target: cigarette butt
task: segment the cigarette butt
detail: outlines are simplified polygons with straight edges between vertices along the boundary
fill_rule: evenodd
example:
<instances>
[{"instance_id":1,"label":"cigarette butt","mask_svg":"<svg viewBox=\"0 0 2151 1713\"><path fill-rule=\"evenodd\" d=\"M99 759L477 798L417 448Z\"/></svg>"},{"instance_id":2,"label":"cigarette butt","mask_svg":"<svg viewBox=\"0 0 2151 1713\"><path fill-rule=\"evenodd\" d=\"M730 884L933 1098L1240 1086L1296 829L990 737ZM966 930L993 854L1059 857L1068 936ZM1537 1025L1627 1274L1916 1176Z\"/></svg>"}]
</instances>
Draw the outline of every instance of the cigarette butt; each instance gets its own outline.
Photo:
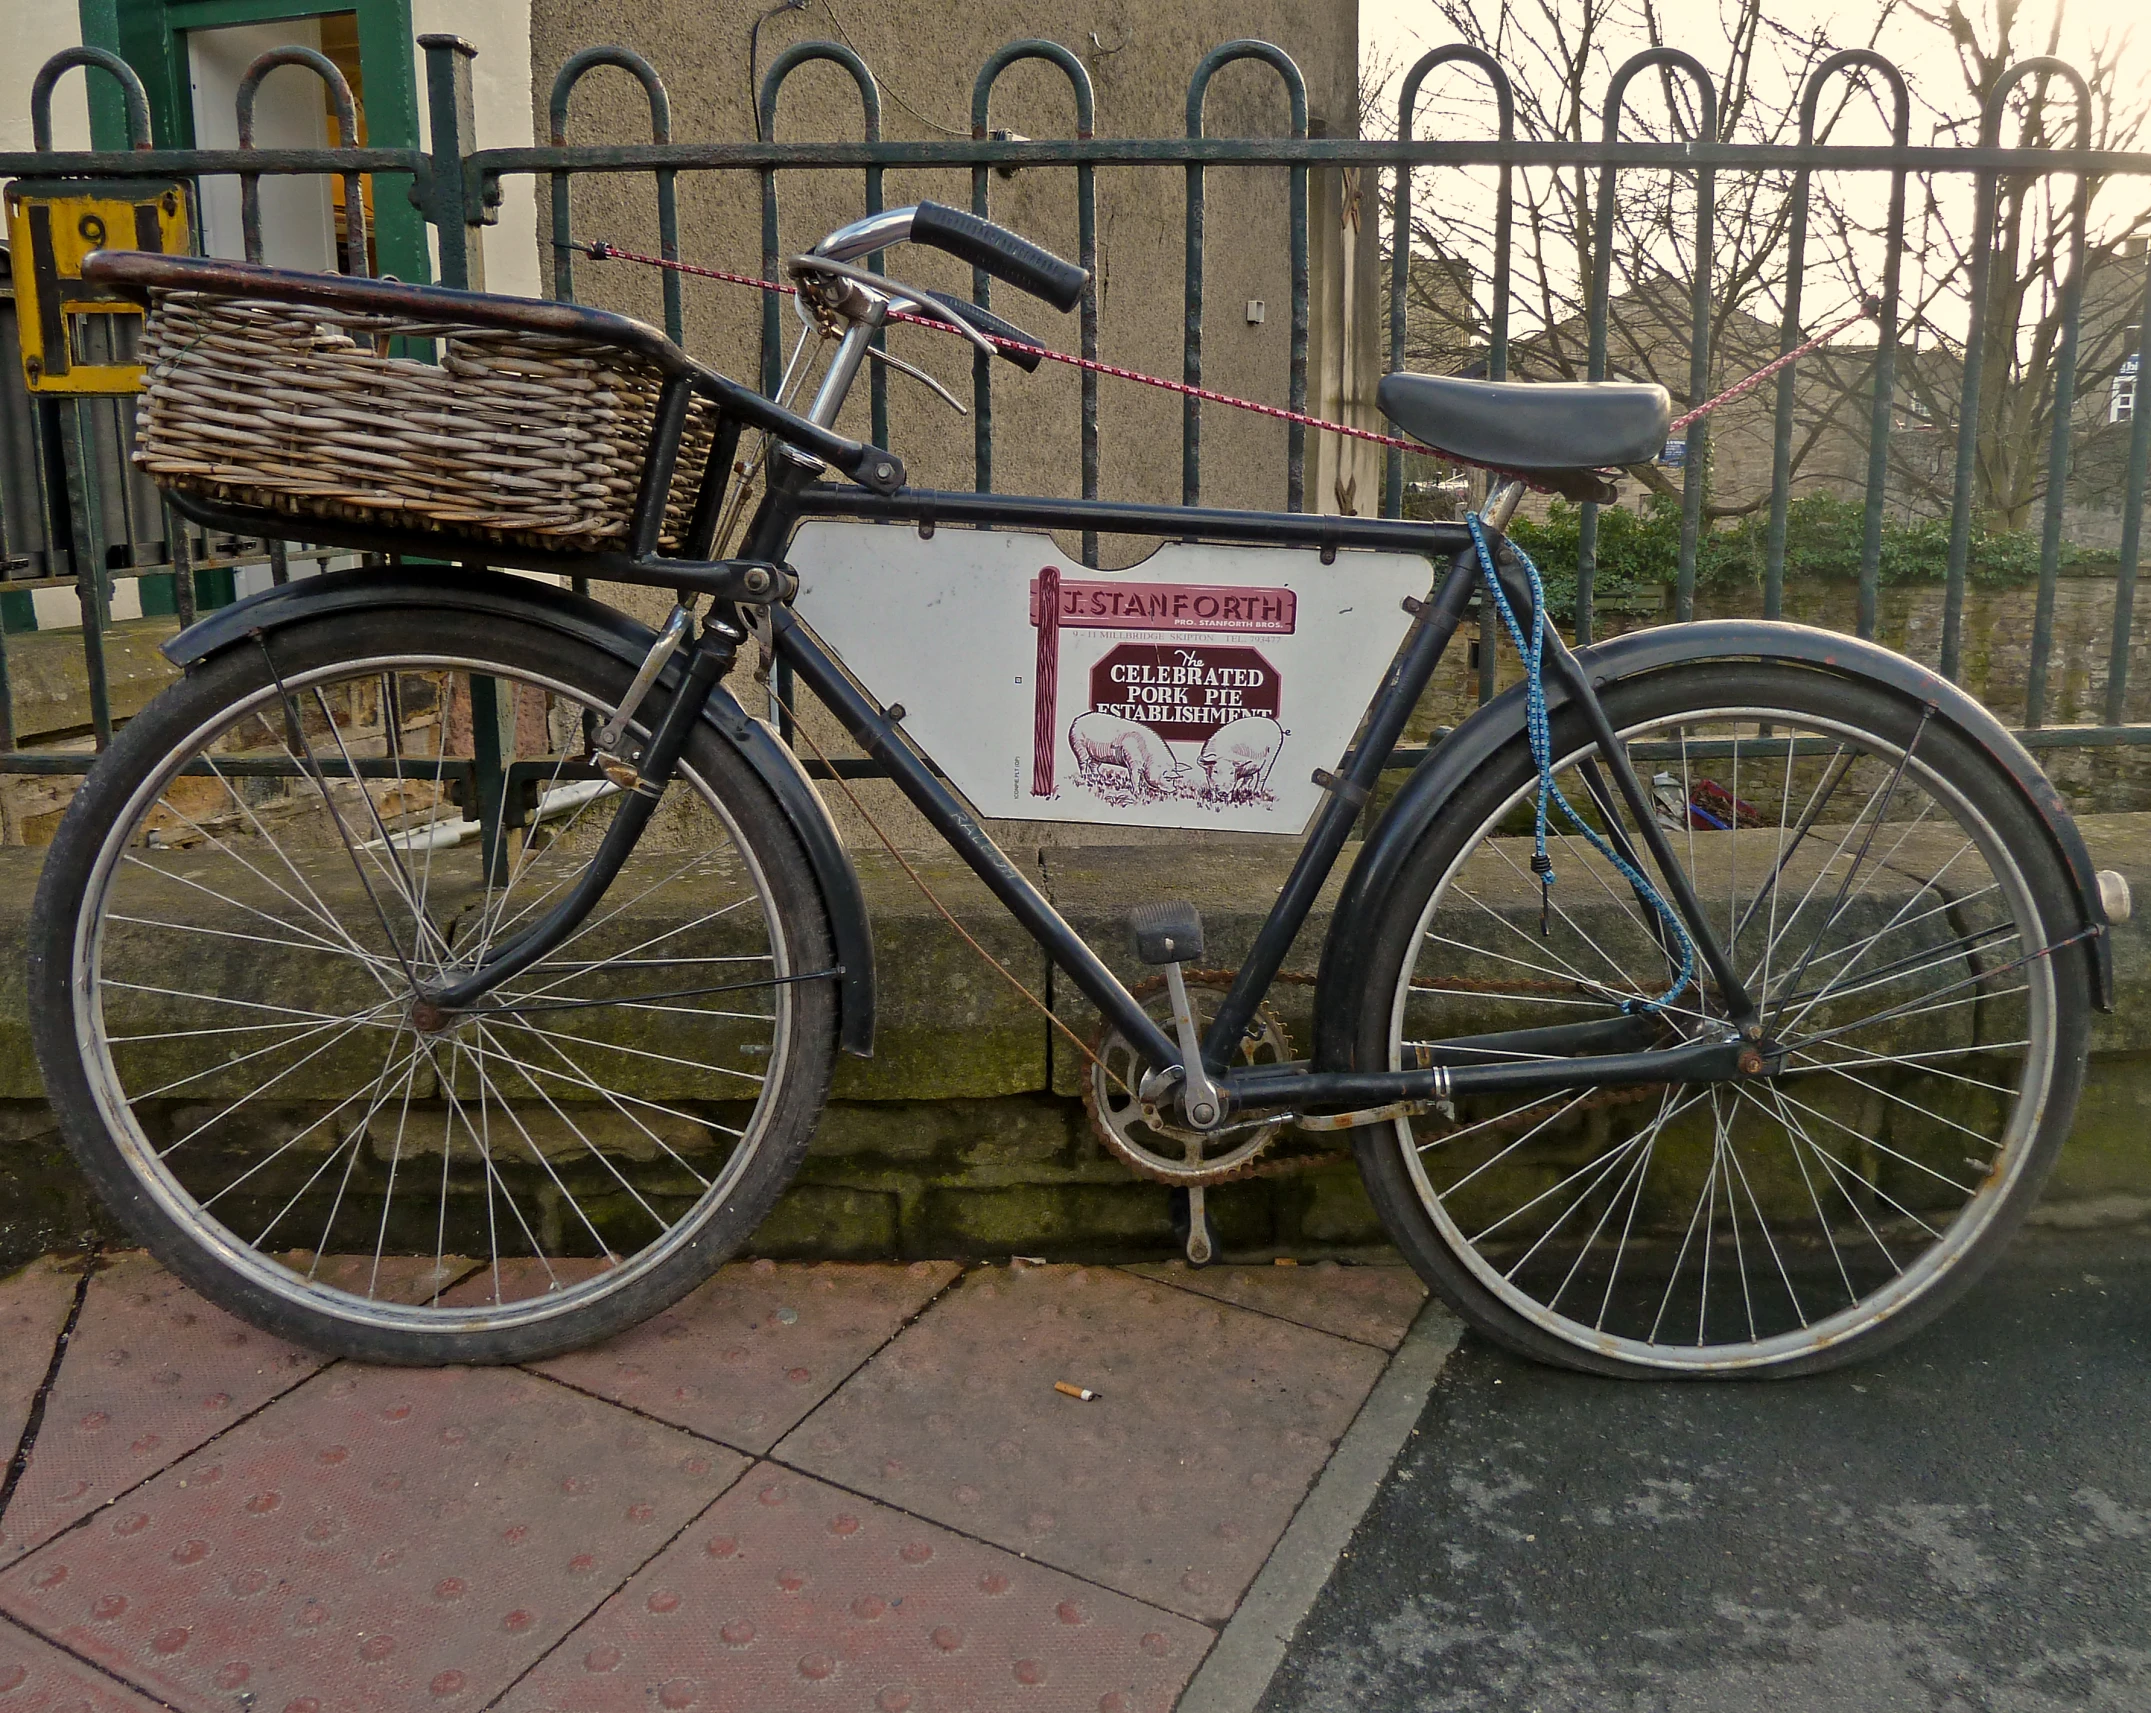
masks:
<instances>
[{"instance_id":1,"label":"cigarette butt","mask_svg":"<svg viewBox=\"0 0 2151 1713\"><path fill-rule=\"evenodd\" d=\"M1273 1259L1273 1265L1280 1267L1297 1267L1300 1263L1296 1258L1280 1256Z\"/></svg>"},{"instance_id":2,"label":"cigarette butt","mask_svg":"<svg viewBox=\"0 0 2151 1713\"><path fill-rule=\"evenodd\" d=\"M1055 1392L1083 1401L1097 1401L1102 1394L1088 1388L1078 1386L1065 1381L1057 1381L1054 1385Z\"/></svg>"}]
</instances>

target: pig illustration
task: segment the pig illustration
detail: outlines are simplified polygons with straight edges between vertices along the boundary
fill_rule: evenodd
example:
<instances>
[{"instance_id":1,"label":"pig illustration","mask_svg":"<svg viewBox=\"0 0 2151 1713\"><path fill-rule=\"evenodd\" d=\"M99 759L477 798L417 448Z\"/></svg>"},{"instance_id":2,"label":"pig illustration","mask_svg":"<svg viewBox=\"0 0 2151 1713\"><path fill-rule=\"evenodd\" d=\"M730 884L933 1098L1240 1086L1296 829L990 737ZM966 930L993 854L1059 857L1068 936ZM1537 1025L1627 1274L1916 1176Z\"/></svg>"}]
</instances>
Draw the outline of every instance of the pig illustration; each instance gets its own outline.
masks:
<instances>
[{"instance_id":1,"label":"pig illustration","mask_svg":"<svg viewBox=\"0 0 2151 1713\"><path fill-rule=\"evenodd\" d=\"M1200 757L1208 796L1229 800L1243 799L1262 793L1286 732L1275 720L1265 715L1248 715L1221 726L1207 741Z\"/></svg>"},{"instance_id":2,"label":"pig illustration","mask_svg":"<svg viewBox=\"0 0 2151 1713\"><path fill-rule=\"evenodd\" d=\"M1145 725L1094 709L1074 718L1066 733L1081 777L1096 788L1098 770L1109 766L1126 770L1131 791L1141 799L1166 795L1188 769L1176 760L1165 740Z\"/></svg>"}]
</instances>

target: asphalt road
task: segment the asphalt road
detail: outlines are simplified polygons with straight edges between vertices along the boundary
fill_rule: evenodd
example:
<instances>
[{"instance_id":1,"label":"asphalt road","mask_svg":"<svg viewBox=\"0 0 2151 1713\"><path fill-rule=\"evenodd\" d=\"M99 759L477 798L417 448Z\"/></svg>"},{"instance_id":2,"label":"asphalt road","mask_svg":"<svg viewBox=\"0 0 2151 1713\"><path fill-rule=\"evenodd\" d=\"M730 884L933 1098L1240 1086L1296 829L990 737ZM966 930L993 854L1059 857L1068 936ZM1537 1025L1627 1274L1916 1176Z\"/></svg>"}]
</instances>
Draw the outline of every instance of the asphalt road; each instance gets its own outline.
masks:
<instances>
[{"instance_id":1,"label":"asphalt road","mask_svg":"<svg viewBox=\"0 0 2151 1713\"><path fill-rule=\"evenodd\" d=\"M1436 1713L1973 1713L2151 1709L2151 1237L2026 1238L1941 1325L1870 1363L1812 1380L1716 1386L1609 1383L1537 1368L1468 1336L1261 1703L1262 1713Z\"/></svg>"}]
</instances>

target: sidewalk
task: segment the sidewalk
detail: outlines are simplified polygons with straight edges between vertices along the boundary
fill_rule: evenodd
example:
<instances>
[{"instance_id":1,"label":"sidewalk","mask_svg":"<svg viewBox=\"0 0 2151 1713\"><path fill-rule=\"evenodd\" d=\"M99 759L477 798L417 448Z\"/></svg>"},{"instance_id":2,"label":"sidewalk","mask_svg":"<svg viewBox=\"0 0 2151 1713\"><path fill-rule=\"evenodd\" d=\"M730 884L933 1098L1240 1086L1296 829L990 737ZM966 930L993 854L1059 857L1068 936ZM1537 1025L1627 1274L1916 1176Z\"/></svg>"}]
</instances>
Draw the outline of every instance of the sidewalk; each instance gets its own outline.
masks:
<instances>
[{"instance_id":1,"label":"sidewalk","mask_svg":"<svg viewBox=\"0 0 2151 1713\"><path fill-rule=\"evenodd\" d=\"M71 1709L299 1713L422 1708L611 1713L651 1708L1165 1713L1214 1654L1190 1705L1250 1706L1415 1414L1455 1328L1402 1267L812 1265L736 1264L676 1309L606 1345L526 1369L381 1370L325 1361L231 1321L138 1254L119 1254L84 1279L79 1261L47 1259L0 1284L0 1452L22 1445L0 1520L0 1713ZM1411 1330L1413 1361L1393 1364L1410 1410L1365 1406ZM1053 1391L1063 1379L1101 1394L1087 1403Z\"/></svg>"}]
</instances>

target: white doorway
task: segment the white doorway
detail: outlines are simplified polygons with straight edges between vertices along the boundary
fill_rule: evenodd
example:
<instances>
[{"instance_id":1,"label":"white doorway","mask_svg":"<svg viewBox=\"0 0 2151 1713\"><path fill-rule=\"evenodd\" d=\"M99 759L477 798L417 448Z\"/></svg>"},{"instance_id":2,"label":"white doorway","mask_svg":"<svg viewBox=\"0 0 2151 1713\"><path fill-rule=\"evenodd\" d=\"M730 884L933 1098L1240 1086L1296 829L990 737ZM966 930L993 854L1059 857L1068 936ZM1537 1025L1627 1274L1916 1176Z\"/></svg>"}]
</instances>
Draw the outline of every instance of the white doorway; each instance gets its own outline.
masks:
<instances>
[{"instance_id":1,"label":"white doorway","mask_svg":"<svg viewBox=\"0 0 2151 1713\"><path fill-rule=\"evenodd\" d=\"M310 19L189 31L185 34L196 147L228 150L238 146L236 94L246 67L264 51L285 45L321 48L320 20ZM263 261L271 265L318 271L335 271L335 208L328 178L310 175L265 175L260 179ZM321 148L330 145L326 94L319 76L305 67L283 66L270 73L257 93L253 142L260 148ZM235 177L219 175L201 179L201 211L205 251L214 256L244 258L240 187Z\"/></svg>"}]
</instances>

